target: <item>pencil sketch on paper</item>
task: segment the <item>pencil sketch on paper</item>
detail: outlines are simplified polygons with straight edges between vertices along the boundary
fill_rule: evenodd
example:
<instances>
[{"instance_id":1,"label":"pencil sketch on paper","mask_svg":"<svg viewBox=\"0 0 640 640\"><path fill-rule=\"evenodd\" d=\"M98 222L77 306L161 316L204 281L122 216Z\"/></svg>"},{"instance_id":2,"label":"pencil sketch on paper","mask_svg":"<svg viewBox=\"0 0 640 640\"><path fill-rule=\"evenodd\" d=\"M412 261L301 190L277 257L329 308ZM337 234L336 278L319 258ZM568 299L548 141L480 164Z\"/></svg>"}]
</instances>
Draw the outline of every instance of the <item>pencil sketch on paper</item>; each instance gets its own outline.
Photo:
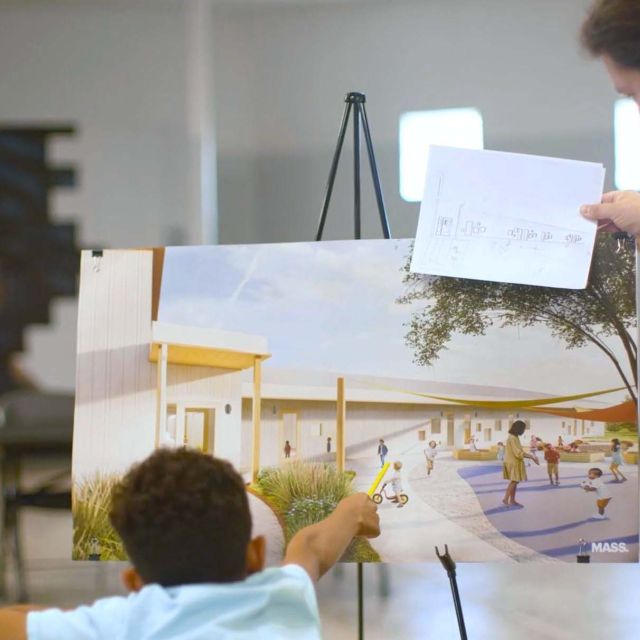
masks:
<instances>
[{"instance_id":1,"label":"pencil sketch on paper","mask_svg":"<svg viewBox=\"0 0 640 640\"><path fill-rule=\"evenodd\" d=\"M579 217L579 203L599 199L602 189L603 169L600 165L513 154L431 147L425 197L422 204L411 271L420 273L569 288L584 288L591 258L595 231L592 224Z\"/></svg>"}]
</instances>

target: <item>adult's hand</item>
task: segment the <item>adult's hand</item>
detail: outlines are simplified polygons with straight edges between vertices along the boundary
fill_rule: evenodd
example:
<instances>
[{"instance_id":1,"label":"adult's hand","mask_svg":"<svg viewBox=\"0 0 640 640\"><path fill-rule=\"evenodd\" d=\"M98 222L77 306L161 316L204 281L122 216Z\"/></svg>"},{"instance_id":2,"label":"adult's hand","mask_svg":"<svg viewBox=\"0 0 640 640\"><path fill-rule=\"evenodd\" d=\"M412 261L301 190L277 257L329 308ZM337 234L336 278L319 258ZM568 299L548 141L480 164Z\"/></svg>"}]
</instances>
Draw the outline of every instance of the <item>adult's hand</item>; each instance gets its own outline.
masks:
<instances>
[{"instance_id":1,"label":"adult's hand","mask_svg":"<svg viewBox=\"0 0 640 640\"><path fill-rule=\"evenodd\" d=\"M640 194L634 191L613 191L604 194L601 204L583 205L580 211L585 218L599 222L599 230L616 232L617 231L624 231L640 239Z\"/></svg>"}]
</instances>

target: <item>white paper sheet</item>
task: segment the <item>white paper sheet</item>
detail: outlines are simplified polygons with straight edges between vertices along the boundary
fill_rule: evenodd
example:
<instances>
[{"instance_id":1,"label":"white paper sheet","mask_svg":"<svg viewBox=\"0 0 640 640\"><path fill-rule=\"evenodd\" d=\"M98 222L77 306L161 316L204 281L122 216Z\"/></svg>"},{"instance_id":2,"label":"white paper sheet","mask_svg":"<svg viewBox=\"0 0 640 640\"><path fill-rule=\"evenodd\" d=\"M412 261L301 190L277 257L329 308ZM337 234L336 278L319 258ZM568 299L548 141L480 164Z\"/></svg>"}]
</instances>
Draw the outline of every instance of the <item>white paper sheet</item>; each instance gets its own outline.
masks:
<instances>
[{"instance_id":1,"label":"white paper sheet","mask_svg":"<svg viewBox=\"0 0 640 640\"><path fill-rule=\"evenodd\" d=\"M601 164L502 152L435 146L430 147L427 176L410 271L426 274L533 285L577 289L586 288L596 231L596 224L586 220L578 213L581 204L600 202L604 183L604 168Z\"/></svg>"}]
</instances>

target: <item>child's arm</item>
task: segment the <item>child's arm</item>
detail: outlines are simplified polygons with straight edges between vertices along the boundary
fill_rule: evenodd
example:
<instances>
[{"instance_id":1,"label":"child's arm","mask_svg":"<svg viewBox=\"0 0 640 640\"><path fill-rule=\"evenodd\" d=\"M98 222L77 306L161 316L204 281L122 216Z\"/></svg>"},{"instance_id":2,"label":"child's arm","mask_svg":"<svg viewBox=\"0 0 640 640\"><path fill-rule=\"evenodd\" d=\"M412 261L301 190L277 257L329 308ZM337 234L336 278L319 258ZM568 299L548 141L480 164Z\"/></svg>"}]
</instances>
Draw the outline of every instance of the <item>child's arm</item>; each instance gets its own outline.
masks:
<instances>
[{"instance_id":1,"label":"child's arm","mask_svg":"<svg viewBox=\"0 0 640 640\"><path fill-rule=\"evenodd\" d=\"M342 500L331 515L320 522L300 530L291 540L286 550L284 564L296 564L305 569L313 581L316 581L338 561L351 541L355 536L376 537L380 532L377 507L366 493L358 493Z\"/></svg>"},{"instance_id":2,"label":"child's arm","mask_svg":"<svg viewBox=\"0 0 640 640\"><path fill-rule=\"evenodd\" d=\"M0 640L27 640L26 621L28 613L32 611L38 611L47 607L32 605L15 605L7 607L0 608Z\"/></svg>"}]
</instances>

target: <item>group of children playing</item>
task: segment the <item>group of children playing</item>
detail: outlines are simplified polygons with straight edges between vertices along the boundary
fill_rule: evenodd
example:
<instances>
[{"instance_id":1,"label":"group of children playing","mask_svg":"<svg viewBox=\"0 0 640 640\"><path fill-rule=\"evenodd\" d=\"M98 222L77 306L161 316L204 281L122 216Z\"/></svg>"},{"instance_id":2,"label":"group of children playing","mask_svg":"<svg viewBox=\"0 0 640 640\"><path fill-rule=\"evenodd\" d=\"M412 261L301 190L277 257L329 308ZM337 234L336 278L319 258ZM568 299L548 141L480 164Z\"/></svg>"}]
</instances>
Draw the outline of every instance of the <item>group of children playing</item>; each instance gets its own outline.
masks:
<instances>
[{"instance_id":1,"label":"group of children playing","mask_svg":"<svg viewBox=\"0 0 640 640\"><path fill-rule=\"evenodd\" d=\"M602 470L594 467L588 470L588 479L581 483L581 487L587 492L592 492L596 493L598 512L591 517L595 519L605 519L605 509L611 499L611 495L601 478L603 474ZM543 444L544 459L547 464L547 472L551 486L559 486L559 464L561 452L561 447L555 447L551 442ZM616 482L623 482L627 479L619 468L623 465L622 446L619 438L613 438L610 449L612 458L610 468ZM390 479L382 485L382 490L390 483L394 495L391 499L399 508L404 506L401 500L402 486L401 474L402 462L396 460L393 464L394 472ZM428 478L433 472L437 450L437 443L432 440L424 451ZM498 460L504 460L505 446L500 441L497 445L498 451L497 456ZM539 438L532 437L531 449L533 450L535 439L535 452L539 451L537 442L542 442ZM558 442L563 444L560 437Z\"/></svg>"},{"instance_id":2,"label":"group of children playing","mask_svg":"<svg viewBox=\"0 0 640 640\"><path fill-rule=\"evenodd\" d=\"M602 479L603 473L600 468L594 467L587 471L588 479L583 481L580 486L586 492L595 492L598 511L591 518L600 520L605 519L605 510L610 501L612 496ZM558 447L554 447L552 443L543 444L544 458L547 464L547 471L550 484L554 486L559 486L559 464L561 451L569 450L564 444L559 436ZM623 464L623 451L621 442L617 437L611 440L611 463L609 468L613 475L616 483L624 482L627 480L620 468ZM498 460L504 460L504 454L505 448L502 442L497 443L498 451ZM532 437L531 449L534 456L538 448L537 443L539 439ZM536 443L535 450L533 443L535 439Z\"/></svg>"}]
</instances>

